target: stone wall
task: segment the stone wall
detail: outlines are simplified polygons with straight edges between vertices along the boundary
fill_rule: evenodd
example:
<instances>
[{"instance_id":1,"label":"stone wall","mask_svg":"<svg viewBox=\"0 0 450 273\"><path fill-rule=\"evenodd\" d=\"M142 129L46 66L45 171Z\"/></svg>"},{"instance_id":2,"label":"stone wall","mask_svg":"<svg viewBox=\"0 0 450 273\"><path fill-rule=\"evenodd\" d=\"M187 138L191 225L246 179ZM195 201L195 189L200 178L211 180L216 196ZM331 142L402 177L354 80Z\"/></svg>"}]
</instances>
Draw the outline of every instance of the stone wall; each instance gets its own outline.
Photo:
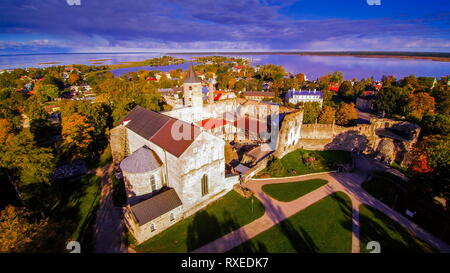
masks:
<instances>
[{"instance_id":1,"label":"stone wall","mask_svg":"<svg viewBox=\"0 0 450 273\"><path fill-rule=\"evenodd\" d=\"M394 160L398 163L404 165L409 165L409 153L417 139L420 131L420 127L414 124L408 122L386 119L379 119L375 118L370 120L370 124L360 124L356 126L347 127L331 124L303 124L301 131L300 147L304 149L313 150L342 150L351 151L356 150L373 156L381 160L389 163ZM378 129L387 129L395 131L402 135L405 139L393 139L377 134Z\"/></svg>"},{"instance_id":2,"label":"stone wall","mask_svg":"<svg viewBox=\"0 0 450 273\"><path fill-rule=\"evenodd\" d=\"M299 148L300 142L300 137L303 135L302 128L304 110L298 110L291 113L287 113L282 118L281 127L280 125L276 143L276 149L274 153L276 157L280 158L288 153L293 151Z\"/></svg>"},{"instance_id":3,"label":"stone wall","mask_svg":"<svg viewBox=\"0 0 450 273\"><path fill-rule=\"evenodd\" d=\"M112 156L114 164L118 164L129 154L128 151L127 142L126 127L122 125L113 128L110 132L110 141Z\"/></svg>"}]
</instances>

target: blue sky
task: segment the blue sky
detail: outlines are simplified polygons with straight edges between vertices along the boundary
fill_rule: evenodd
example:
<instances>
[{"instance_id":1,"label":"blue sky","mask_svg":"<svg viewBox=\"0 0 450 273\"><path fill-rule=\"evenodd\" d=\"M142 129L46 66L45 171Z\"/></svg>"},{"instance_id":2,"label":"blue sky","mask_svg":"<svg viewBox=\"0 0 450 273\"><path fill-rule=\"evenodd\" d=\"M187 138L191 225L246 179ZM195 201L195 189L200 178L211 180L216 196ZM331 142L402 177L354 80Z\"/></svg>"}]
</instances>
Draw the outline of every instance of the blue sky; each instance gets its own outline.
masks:
<instances>
[{"instance_id":1,"label":"blue sky","mask_svg":"<svg viewBox=\"0 0 450 273\"><path fill-rule=\"evenodd\" d=\"M425 51L450 52L450 6L447 0L380 0L381 5L368 5L366 0L199 0L80 0L81 6L69 6L66 0L1 0L0 5L0 54L55 52L121 52L154 51L172 52L187 51L191 52L198 51L306 50L311 51L356 50Z\"/></svg>"}]
</instances>

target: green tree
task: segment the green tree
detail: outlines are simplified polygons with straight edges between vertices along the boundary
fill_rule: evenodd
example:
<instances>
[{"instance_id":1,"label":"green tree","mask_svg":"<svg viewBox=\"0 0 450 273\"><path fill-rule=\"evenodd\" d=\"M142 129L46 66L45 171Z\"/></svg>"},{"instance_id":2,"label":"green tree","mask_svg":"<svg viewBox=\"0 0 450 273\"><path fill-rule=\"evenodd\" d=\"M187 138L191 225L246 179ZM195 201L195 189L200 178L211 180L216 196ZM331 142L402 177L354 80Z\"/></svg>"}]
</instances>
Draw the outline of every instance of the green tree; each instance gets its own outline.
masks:
<instances>
[{"instance_id":1,"label":"green tree","mask_svg":"<svg viewBox=\"0 0 450 273\"><path fill-rule=\"evenodd\" d=\"M321 110L321 107L319 103L317 102L308 102L303 104L304 114L303 123L308 124L314 123L316 122L318 117Z\"/></svg>"}]
</instances>

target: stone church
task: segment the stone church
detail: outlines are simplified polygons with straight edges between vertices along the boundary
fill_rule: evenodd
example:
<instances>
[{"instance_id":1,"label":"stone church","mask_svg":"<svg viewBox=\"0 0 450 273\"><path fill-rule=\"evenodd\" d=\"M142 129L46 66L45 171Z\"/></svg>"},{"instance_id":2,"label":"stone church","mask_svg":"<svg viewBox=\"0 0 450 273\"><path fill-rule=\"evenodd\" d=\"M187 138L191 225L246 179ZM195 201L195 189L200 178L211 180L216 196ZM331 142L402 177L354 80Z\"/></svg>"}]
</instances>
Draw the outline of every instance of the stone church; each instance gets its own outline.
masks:
<instances>
[{"instance_id":1,"label":"stone church","mask_svg":"<svg viewBox=\"0 0 450 273\"><path fill-rule=\"evenodd\" d=\"M132 110L121 120L119 125L111 130L111 145L114 162L119 166L124 178L127 197L127 205L125 209L125 222L139 243L145 241L227 193L240 181L238 175L227 175L225 171L225 144L236 140L238 134L248 138L252 136L255 143L265 142L260 137L275 126L270 124L284 120L277 133L282 131L282 135L275 135L273 150L283 154L296 148L299 137L304 111L239 99L231 99L215 102L210 98L205 103L202 91L202 84L191 65L183 85L183 106L166 112L159 112L150 111L138 106Z\"/></svg>"}]
</instances>

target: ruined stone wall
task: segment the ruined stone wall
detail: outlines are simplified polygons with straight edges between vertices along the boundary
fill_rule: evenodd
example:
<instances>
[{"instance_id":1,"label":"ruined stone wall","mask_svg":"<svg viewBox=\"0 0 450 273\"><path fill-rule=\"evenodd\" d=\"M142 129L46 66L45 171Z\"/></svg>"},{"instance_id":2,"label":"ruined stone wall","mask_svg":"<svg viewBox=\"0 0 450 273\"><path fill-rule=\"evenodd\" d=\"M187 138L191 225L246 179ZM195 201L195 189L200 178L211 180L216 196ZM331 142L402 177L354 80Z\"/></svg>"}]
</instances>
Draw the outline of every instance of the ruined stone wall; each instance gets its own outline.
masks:
<instances>
[{"instance_id":1,"label":"ruined stone wall","mask_svg":"<svg viewBox=\"0 0 450 273\"><path fill-rule=\"evenodd\" d=\"M300 148L311 150L344 150L348 151L357 150L375 157L381 160L389 163L394 160L400 164L407 165L409 162L409 153L417 139L420 131L420 127L412 123L387 119L381 119L373 118L370 124L361 124L356 126L346 127L330 124L303 124L301 133ZM392 129L401 133L407 139L401 140L395 140L377 135L377 129L383 129L386 128Z\"/></svg>"},{"instance_id":2,"label":"ruined stone wall","mask_svg":"<svg viewBox=\"0 0 450 273\"><path fill-rule=\"evenodd\" d=\"M304 113L303 110L298 110L291 113L285 114L280 126L278 135L277 139L276 148L274 155L279 158L283 157L284 155L297 149L300 147L300 138L303 134L302 130L303 116Z\"/></svg>"}]
</instances>

